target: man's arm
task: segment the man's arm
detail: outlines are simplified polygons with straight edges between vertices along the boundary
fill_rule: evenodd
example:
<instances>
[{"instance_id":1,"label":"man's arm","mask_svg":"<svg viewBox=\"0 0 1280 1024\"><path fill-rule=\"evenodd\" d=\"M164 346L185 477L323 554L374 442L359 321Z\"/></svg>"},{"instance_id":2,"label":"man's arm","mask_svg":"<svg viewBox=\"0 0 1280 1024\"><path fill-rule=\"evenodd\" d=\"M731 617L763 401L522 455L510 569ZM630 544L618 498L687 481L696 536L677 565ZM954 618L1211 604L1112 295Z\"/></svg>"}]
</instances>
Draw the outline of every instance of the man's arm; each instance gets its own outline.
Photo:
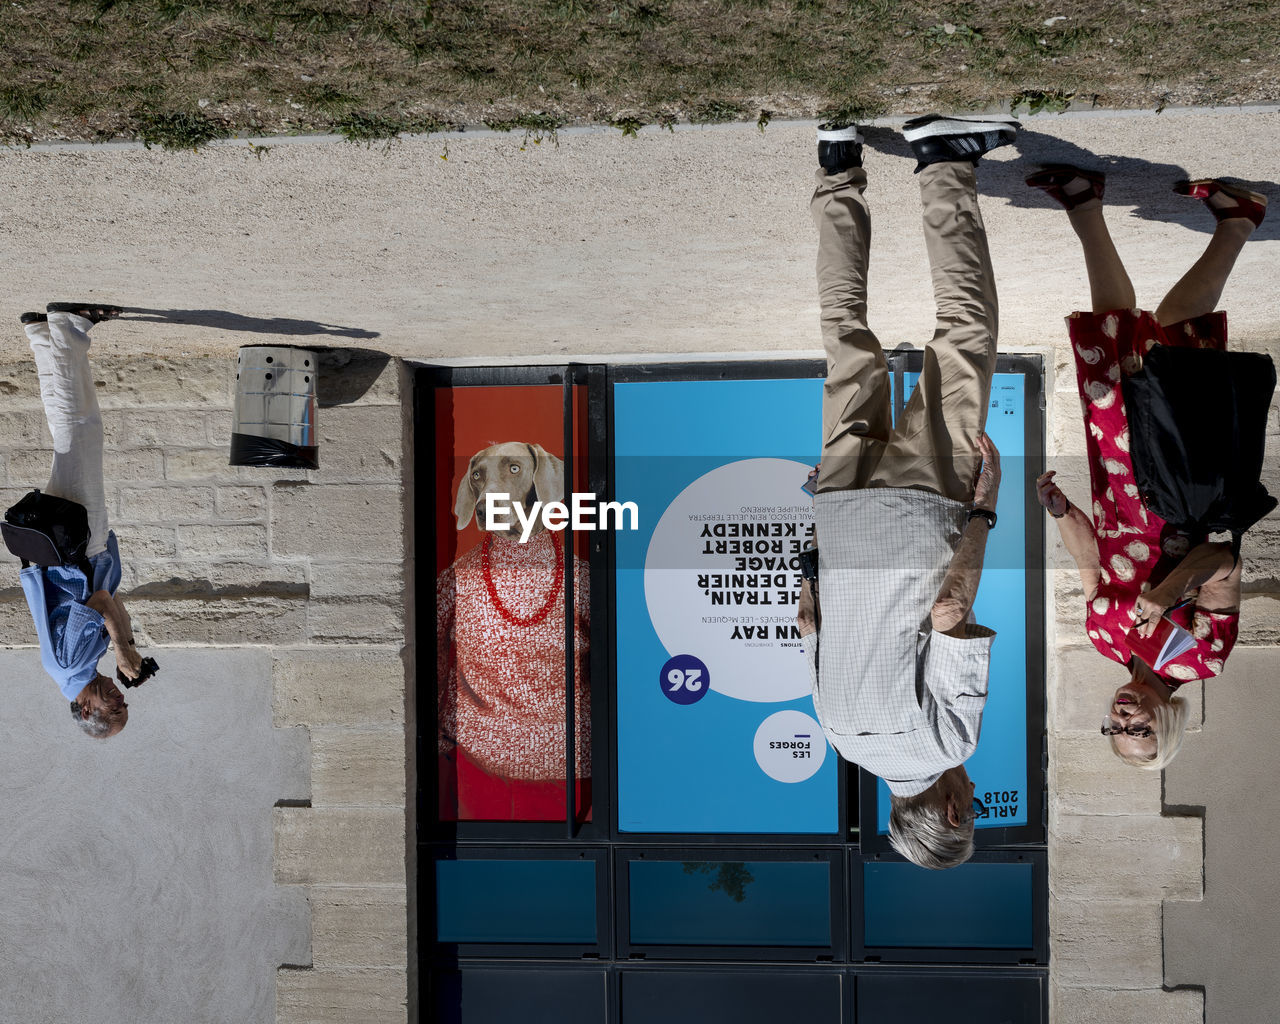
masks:
<instances>
[{"instance_id":1,"label":"man's arm","mask_svg":"<svg viewBox=\"0 0 1280 1024\"><path fill-rule=\"evenodd\" d=\"M136 678L140 670L142 659L135 646L130 617L122 601L105 590L99 590L92 594L85 603L89 607L102 615L107 631L115 647L117 665L127 678Z\"/></svg>"},{"instance_id":2,"label":"man's arm","mask_svg":"<svg viewBox=\"0 0 1280 1024\"><path fill-rule=\"evenodd\" d=\"M980 581L989 527L984 518L969 519L949 566L931 612L931 622L933 630L963 639L967 635L966 620L974 602ZM973 508L995 512L1001 473L999 454L993 442L984 432L979 435L977 444L983 460L975 488Z\"/></svg>"},{"instance_id":3,"label":"man's arm","mask_svg":"<svg viewBox=\"0 0 1280 1024\"><path fill-rule=\"evenodd\" d=\"M965 634L966 619L975 600L980 582L989 529L985 520L976 517L968 521L960 542L952 558L938 596L931 611L931 624L935 631L962 638Z\"/></svg>"}]
</instances>

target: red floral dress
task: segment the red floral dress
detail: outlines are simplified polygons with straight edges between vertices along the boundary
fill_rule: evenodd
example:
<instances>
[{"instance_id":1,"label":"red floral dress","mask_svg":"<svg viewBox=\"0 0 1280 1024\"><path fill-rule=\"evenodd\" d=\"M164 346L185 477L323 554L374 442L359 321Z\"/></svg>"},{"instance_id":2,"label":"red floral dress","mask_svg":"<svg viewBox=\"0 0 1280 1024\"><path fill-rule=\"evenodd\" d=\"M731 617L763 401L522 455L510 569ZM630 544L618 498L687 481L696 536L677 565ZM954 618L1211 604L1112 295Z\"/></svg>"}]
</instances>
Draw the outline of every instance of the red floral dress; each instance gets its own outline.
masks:
<instances>
[{"instance_id":1,"label":"red floral dress","mask_svg":"<svg viewBox=\"0 0 1280 1024\"><path fill-rule=\"evenodd\" d=\"M1087 607L1086 628L1093 645L1103 655L1126 666L1133 655L1125 639L1133 624L1136 598L1160 583L1194 545L1204 541L1171 525L1146 508L1139 495L1129 451L1129 428L1120 379L1141 369L1143 355L1157 344L1226 349L1226 314L1219 311L1163 328L1149 311L1117 310L1099 314L1076 312L1067 318L1084 416L1093 502L1092 515L1100 562L1100 585ZM1193 633L1197 645L1167 664L1159 674L1174 688L1184 682L1218 675L1238 636L1239 615L1208 612L1189 604L1169 610L1169 617Z\"/></svg>"}]
</instances>

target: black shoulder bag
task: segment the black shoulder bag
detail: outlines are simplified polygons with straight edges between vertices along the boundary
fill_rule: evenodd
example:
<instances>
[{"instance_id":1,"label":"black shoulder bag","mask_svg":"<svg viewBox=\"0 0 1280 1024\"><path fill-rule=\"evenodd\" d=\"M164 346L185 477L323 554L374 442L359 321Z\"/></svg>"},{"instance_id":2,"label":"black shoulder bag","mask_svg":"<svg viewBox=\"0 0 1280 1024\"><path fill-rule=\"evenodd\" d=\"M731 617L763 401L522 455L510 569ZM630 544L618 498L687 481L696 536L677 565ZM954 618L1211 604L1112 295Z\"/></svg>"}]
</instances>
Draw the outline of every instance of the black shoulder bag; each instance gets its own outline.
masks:
<instances>
[{"instance_id":1,"label":"black shoulder bag","mask_svg":"<svg viewBox=\"0 0 1280 1024\"><path fill-rule=\"evenodd\" d=\"M1272 358L1263 354L1187 348L1158 345L1145 356L1143 369L1123 381L1136 483L1147 507L1166 521L1194 533L1231 532L1237 556L1241 535L1275 508L1278 500L1269 494L1261 481L1268 411L1277 380Z\"/></svg>"},{"instance_id":2,"label":"black shoulder bag","mask_svg":"<svg viewBox=\"0 0 1280 1024\"><path fill-rule=\"evenodd\" d=\"M7 510L0 528L6 548L21 560L24 569L33 564L44 567L59 566L75 566L85 573L92 587L93 572L86 556L90 535L87 512L84 506L71 500L45 494L36 489L24 496L18 503Z\"/></svg>"}]
</instances>

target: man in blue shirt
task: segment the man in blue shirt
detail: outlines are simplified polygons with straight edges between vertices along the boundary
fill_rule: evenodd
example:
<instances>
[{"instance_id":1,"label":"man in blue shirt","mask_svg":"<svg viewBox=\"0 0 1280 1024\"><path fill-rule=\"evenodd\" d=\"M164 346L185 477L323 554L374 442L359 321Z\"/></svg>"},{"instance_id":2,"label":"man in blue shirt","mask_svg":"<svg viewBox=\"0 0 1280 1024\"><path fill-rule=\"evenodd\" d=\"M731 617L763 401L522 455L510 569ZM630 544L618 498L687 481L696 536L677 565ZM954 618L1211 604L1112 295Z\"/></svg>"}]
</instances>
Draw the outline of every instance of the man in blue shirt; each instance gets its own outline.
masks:
<instances>
[{"instance_id":1,"label":"man in blue shirt","mask_svg":"<svg viewBox=\"0 0 1280 1024\"><path fill-rule=\"evenodd\" d=\"M86 506L91 535L86 553L92 579L78 566L30 567L21 571L21 582L39 637L43 666L59 686L78 725L91 737L107 738L120 732L128 721L128 708L114 680L98 672L98 662L113 642L117 667L128 678L137 678L141 665L128 614L117 593L121 578L121 563L115 535L108 529L103 472L103 426L88 358L89 328L103 320L119 316L120 308L96 304L50 303L47 314L26 313L21 316L35 358L46 417L53 439L54 455L51 476L45 492Z\"/></svg>"}]
</instances>

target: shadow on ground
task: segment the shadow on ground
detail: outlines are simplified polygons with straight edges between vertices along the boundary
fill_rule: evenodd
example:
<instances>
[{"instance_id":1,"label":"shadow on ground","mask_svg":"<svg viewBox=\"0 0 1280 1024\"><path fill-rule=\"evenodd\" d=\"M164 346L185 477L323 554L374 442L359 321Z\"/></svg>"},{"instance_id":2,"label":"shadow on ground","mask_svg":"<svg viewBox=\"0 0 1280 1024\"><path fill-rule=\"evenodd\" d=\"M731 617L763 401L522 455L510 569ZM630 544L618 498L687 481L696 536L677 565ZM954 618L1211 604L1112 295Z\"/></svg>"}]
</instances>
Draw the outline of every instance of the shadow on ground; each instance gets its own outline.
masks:
<instances>
[{"instance_id":1,"label":"shadow on ground","mask_svg":"<svg viewBox=\"0 0 1280 1024\"><path fill-rule=\"evenodd\" d=\"M173 309L168 310L129 308L125 312L125 319L147 322L190 325L224 330L287 336L318 336L360 339L372 339L380 336L379 332L306 320L278 317L255 317L222 310Z\"/></svg>"},{"instance_id":2,"label":"shadow on ground","mask_svg":"<svg viewBox=\"0 0 1280 1024\"><path fill-rule=\"evenodd\" d=\"M1095 152L1047 134L1022 128L1013 147L1019 155L1017 160L985 163L980 180L981 193L1006 199L1015 208L1060 209L1046 194L1026 186L1023 179L1044 164L1063 163L1104 171L1107 175L1107 202L1133 208L1130 217L1176 224L1196 232L1211 234L1216 222L1201 204L1172 193L1173 183L1191 177L1181 165ZM914 160L910 147L899 131L890 128L870 127L862 129L869 148L890 155ZM1280 199L1280 186L1273 182L1232 178L1229 165L1219 169L1223 178L1265 195L1272 201ZM1255 230L1253 240L1280 239L1280 215L1274 213Z\"/></svg>"}]
</instances>

